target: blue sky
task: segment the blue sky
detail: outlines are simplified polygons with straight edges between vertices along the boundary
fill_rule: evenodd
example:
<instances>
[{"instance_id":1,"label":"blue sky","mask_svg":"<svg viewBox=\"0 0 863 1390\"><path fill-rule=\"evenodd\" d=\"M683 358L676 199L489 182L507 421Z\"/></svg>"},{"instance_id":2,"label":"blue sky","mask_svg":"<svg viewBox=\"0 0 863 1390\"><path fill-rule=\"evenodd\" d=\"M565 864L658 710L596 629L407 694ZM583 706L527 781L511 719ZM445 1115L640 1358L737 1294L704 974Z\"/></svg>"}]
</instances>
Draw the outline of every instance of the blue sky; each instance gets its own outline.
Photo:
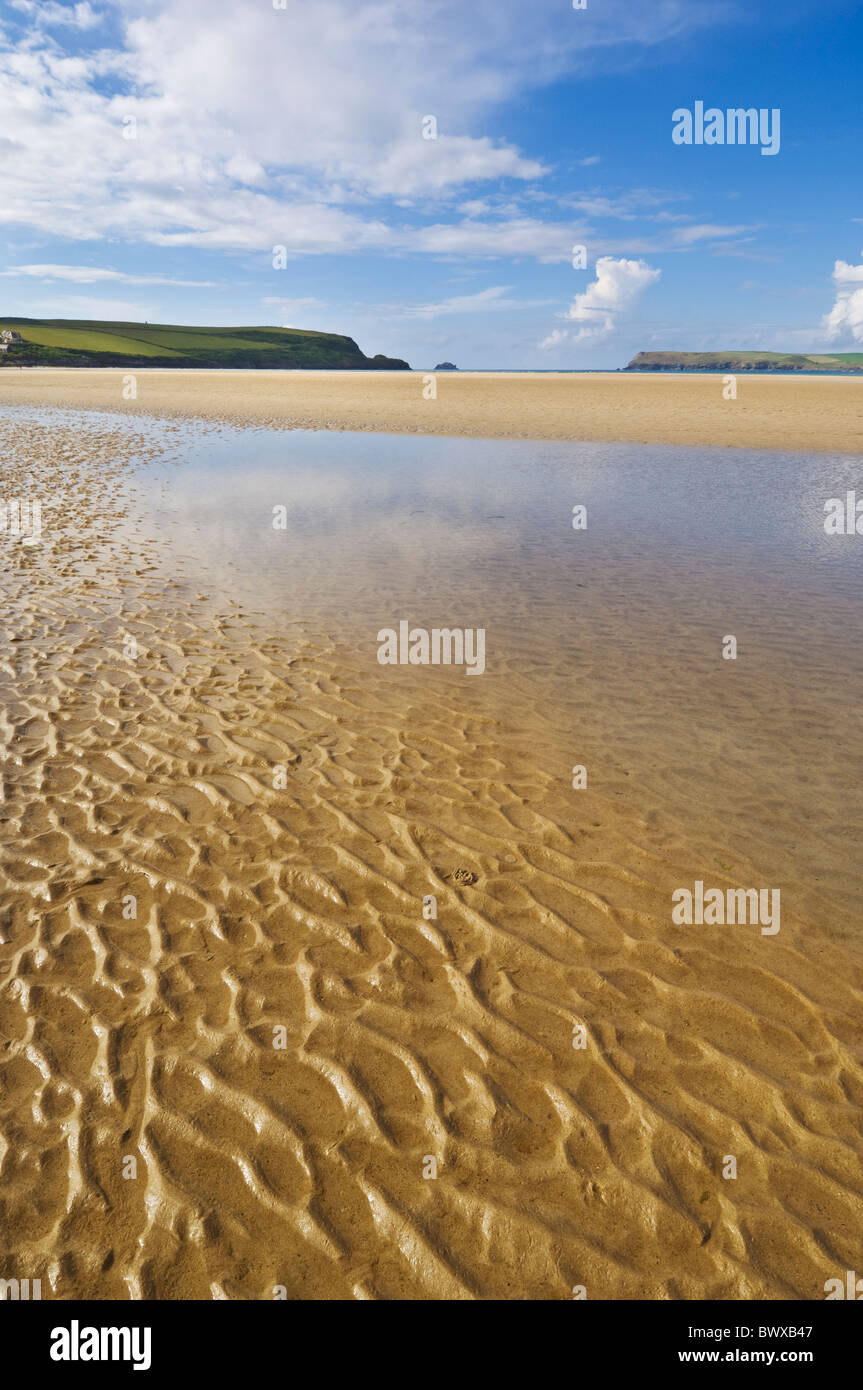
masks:
<instances>
[{"instance_id":1,"label":"blue sky","mask_svg":"<svg viewBox=\"0 0 863 1390\"><path fill-rule=\"evenodd\" d=\"M8 0L0 5L0 215L5 225L0 314L132 319L203 324L281 324L349 333L366 352L402 356L421 369L448 358L463 368L621 367L638 349L760 348L863 351L863 197L858 174L863 7L849 0L589 0L584 11L560 0L284 0L120 0ZM671 115L699 100L708 107L780 110L780 152L766 157L757 145L676 145ZM587 266L572 267L575 245L586 246ZM282 246L285 265L274 268L274 247Z\"/></svg>"}]
</instances>

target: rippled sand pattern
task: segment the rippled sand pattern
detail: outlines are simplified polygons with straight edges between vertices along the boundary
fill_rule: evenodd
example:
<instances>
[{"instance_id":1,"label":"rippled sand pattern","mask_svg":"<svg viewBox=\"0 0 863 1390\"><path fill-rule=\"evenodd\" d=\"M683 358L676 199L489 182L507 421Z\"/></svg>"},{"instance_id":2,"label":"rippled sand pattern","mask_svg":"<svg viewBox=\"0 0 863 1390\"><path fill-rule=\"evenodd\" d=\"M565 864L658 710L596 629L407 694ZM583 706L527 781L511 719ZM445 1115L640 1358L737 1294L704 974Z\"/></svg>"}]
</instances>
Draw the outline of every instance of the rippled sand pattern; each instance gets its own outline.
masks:
<instances>
[{"instance_id":1,"label":"rippled sand pattern","mask_svg":"<svg viewBox=\"0 0 863 1390\"><path fill-rule=\"evenodd\" d=\"M0 684L5 886L0 944L0 1276L43 1278L43 1297L270 1299L281 1285L289 1298L566 1299L582 1284L591 1298L823 1298L823 1281L860 1266L862 1073L858 873L852 866L820 920L815 897L788 895L780 937L763 938L756 928L679 932L670 927L670 891L704 871L700 826L687 824L682 773L649 801L625 786L624 755L614 784L576 800L560 770L574 740L554 716L555 680L540 686L513 663L508 682L466 681L461 673L381 669L361 643L306 629L282 635L181 572L172 586L152 570L160 539L135 520L134 435L102 425L72 430L2 422L6 491L32 477L56 502L43 546L28 549L6 536ZM708 864L722 885L759 870L757 846L736 833L736 873L724 878L724 844ZM789 842L776 860L793 876L798 849ZM724 1155L737 1156L738 1179L721 1178ZM584 1023L589 1045L573 1048L573 1025ZM425 895L437 897L437 920L422 917Z\"/></svg>"}]
</instances>

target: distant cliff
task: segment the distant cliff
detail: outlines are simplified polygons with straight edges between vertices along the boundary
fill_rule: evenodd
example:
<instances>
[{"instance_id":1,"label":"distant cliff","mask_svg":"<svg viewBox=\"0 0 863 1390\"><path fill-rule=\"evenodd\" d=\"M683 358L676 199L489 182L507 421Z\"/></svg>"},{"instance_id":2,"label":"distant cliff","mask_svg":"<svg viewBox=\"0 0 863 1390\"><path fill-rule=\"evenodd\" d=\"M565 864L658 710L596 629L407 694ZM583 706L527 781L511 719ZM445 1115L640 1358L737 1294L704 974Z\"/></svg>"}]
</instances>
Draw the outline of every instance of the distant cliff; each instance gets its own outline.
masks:
<instances>
[{"instance_id":1,"label":"distant cliff","mask_svg":"<svg viewBox=\"0 0 863 1390\"><path fill-rule=\"evenodd\" d=\"M863 372L863 353L815 354L810 355L770 352L729 350L714 352L639 352L627 366L626 371L741 372L795 372L846 373L851 374Z\"/></svg>"},{"instance_id":2,"label":"distant cliff","mask_svg":"<svg viewBox=\"0 0 863 1390\"><path fill-rule=\"evenodd\" d=\"M6 318L0 321L0 368L8 366L295 369L378 370L411 370L407 361L378 355L368 359L351 337L305 330L275 327L199 327L91 320Z\"/></svg>"}]
</instances>

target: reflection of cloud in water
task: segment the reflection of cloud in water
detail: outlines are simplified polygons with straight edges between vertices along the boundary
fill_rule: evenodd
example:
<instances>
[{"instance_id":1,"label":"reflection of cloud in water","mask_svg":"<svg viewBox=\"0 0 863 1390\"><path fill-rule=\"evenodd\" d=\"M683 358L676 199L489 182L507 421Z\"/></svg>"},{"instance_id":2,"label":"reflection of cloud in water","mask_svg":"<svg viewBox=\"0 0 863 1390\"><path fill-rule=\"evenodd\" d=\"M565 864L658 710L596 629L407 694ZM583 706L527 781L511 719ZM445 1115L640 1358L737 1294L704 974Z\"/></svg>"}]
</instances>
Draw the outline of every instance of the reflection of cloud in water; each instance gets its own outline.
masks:
<instances>
[{"instance_id":1,"label":"reflection of cloud in water","mask_svg":"<svg viewBox=\"0 0 863 1390\"><path fill-rule=\"evenodd\" d=\"M154 516L173 544L260 601L362 605L365 595L406 603L469 598L495 609L516 610L528 592L552 600L612 566L636 592L664 582L684 556L707 585L742 560L758 569L767 563L774 578L813 557L859 582L859 555L830 543L822 531L823 502L841 490L857 465L853 458L674 447L465 439L295 431L204 429L189 423L182 428L182 467L170 472L164 497L153 497ZM588 507L588 529L575 536L569 523L575 501ZM287 530L273 530L273 507L287 509Z\"/></svg>"},{"instance_id":2,"label":"reflection of cloud in water","mask_svg":"<svg viewBox=\"0 0 863 1390\"><path fill-rule=\"evenodd\" d=\"M218 595L313 619L317 611L338 609L347 615L399 609L469 625L496 614L529 612L533 623L540 608L584 607L587 587L613 595L615 607L637 611L642 603L720 589L740 571L774 590L779 605L787 589L819 580L849 593L859 593L863 551L856 539L824 536L823 503L854 485L860 462L852 457L812 456L726 449L447 438L297 430L242 429L209 423L52 411L38 417L83 428L129 429L129 459L141 456L141 436L158 446L159 463L145 463L137 474L155 540L153 564L172 578L181 561L191 561ZM588 507L588 530L574 534L570 520L575 502ZM287 530L272 528L275 506L286 507ZM22 420L35 412L11 407L8 414ZM111 502L111 470L106 470L105 506Z\"/></svg>"},{"instance_id":3,"label":"reflection of cloud in water","mask_svg":"<svg viewBox=\"0 0 863 1390\"><path fill-rule=\"evenodd\" d=\"M209 442L205 458L192 457L184 469L171 476L166 497L156 505L156 513L181 550L194 555L213 572L228 564L240 582L250 581L258 598L262 588L274 599L281 588L307 593L311 603L322 588L346 602L366 590L413 590L426 595L431 579L450 590L457 584L475 586L477 574L498 559L510 556L518 540L513 520L497 507L492 451L487 450L482 469L467 469L457 450L442 451L440 441L303 434L245 440ZM273 508L286 507L287 529L273 528ZM253 467L240 461L250 448L257 453Z\"/></svg>"}]
</instances>

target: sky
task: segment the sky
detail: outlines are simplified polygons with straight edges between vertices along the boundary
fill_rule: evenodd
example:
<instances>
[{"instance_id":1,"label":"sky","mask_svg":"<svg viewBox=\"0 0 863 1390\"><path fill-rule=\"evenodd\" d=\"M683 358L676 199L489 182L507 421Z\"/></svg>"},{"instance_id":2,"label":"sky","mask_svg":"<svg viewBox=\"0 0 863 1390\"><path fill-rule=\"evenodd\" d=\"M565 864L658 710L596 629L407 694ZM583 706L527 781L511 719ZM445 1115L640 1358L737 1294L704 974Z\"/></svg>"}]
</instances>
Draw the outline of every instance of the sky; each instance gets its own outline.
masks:
<instances>
[{"instance_id":1,"label":"sky","mask_svg":"<svg viewBox=\"0 0 863 1390\"><path fill-rule=\"evenodd\" d=\"M629 0L414 0L3 0L0 7L0 215L3 225L0 314L212 325L273 324L349 334L366 353L403 357L419 370L450 360L463 369L617 368L639 351L750 348L793 351L863 351L863 194L860 175L863 6L854 0ZM756 109L774 122L779 142L679 144L680 114L698 102L707 110Z\"/></svg>"}]
</instances>

